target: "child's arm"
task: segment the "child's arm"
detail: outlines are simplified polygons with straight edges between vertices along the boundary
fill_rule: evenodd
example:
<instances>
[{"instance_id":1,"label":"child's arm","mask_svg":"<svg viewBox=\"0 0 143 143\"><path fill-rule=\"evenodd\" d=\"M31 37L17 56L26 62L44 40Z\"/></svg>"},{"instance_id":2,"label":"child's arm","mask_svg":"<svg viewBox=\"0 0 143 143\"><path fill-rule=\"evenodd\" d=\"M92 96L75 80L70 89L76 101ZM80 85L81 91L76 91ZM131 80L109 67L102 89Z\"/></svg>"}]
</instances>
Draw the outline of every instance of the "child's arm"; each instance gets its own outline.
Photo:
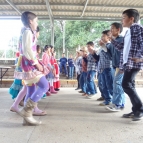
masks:
<instances>
[{"instance_id":1,"label":"child's arm","mask_svg":"<svg viewBox=\"0 0 143 143\"><path fill-rule=\"evenodd\" d=\"M30 60L34 63L31 64L35 65L38 64L38 59L37 61L36 56L35 58L32 50L32 44L33 36L31 31L30 30L26 30L23 35L22 38L23 43L22 41L23 52L24 56L29 60Z\"/></svg>"},{"instance_id":2,"label":"child's arm","mask_svg":"<svg viewBox=\"0 0 143 143\"><path fill-rule=\"evenodd\" d=\"M124 40L123 42L124 39L122 41L122 42L119 42L113 39L112 39L111 43L113 44L114 48L118 50L119 51L121 51L124 47Z\"/></svg>"}]
</instances>

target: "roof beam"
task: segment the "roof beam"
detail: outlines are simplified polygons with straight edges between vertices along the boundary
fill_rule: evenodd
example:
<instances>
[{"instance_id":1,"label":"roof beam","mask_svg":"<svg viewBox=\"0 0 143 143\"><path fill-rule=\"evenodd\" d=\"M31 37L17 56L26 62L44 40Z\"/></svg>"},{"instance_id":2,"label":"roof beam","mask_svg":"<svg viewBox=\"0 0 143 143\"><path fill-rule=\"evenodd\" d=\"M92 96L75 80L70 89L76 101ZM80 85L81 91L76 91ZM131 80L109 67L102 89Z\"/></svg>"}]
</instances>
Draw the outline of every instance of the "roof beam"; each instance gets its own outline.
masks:
<instances>
[{"instance_id":1,"label":"roof beam","mask_svg":"<svg viewBox=\"0 0 143 143\"><path fill-rule=\"evenodd\" d=\"M107 15L107 13L112 14L110 13L116 14L120 14L123 12L121 11L122 12L118 11L102 11L94 10L96 11L93 10L89 10L91 11L86 11L86 13L102 13L102 14L106 13ZM71 10L52 10L52 12L69 12L73 13L76 12L77 14L77 12L81 13L83 11L79 10L73 10L75 11ZM34 12L47 12L47 10L45 9L38 9L30 10L29 8L29 11ZM13 10L2 10L1 8L0 12L16 12ZM21 11L25 11L25 9L21 9ZM141 13L139 14L143 14L143 12Z\"/></svg>"},{"instance_id":2,"label":"roof beam","mask_svg":"<svg viewBox=\"0 0 143 143\"><path fill-rule=\"evenodd\" d=\"M141 8L142 10L143 7L141 6L127 5L114 5L106 4L108 5L104 4L106 5L98 4L88 4L88 7L96 7L94 6L100 7L104 7L119 8ZM64 3L50 3L50 6L82 6L83 8L84 4L78 4ZM15 3L15 6L34 6L32 5L39 6L45 6L46 3ZM5 5L5 6L9 4L5 3L0 3L0 5Z\"/></svg>"},{"instance_id":3,"label":"roof beam","mask_svg":"<svg viewBox=\"0 0 143 143\"><path fill-rule=\"evenodd\" d=\"M118 19L109 19L105 18L107 19L93 18L78 18L80 17L74 18L67 18L69 17L65 18L61 18L55 17L54 20L66 20L73 21L77 20L82 21L98 21L96 20L101 21L115 21L113 22L118 21L118 22L122 20ZM8 17L4 16L5 17L0 16L0 20L20 20L20 16L10 17L6 16ZM40 20L45 20L49 20L49 18L47 19L47 17L39 17Z\"/></svg>"},{"instance_id":4,"label":"roof beam","mask_svg":"<svg viewBox=\"0 0 143 143\"><path fill-rule=\"evenodd\" d=\"M13 4L15 3L13 3L9 0L4 0L14 9L21 15L22 14L20 10Z\"/></svg>"},{"instance_id":5,"label":"roof beam","mask_svg":"<svg viewBox=\"0 0 143 143\"><path fill-rule=\"evenodd\" d=\"M89 0L86 0L86 2L84 6L84 8L82 12L81 17L83 17L85 11Z\"/></svg>"}]
</instances>

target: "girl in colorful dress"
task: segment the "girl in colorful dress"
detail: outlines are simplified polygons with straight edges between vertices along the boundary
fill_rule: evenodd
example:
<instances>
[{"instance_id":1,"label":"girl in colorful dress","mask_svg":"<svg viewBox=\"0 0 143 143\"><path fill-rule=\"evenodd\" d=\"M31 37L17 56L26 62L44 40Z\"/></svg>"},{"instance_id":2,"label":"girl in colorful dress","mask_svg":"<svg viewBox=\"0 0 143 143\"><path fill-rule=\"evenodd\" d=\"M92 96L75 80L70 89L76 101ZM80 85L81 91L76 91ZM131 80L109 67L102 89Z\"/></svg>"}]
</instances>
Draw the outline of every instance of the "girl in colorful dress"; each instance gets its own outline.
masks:
<instances>
[{"instance_id":1,"label":"girl in colorful dress","mask_svg":"<svg viewBox=\"0 0 143 143\"><path fill-rule=\"evenodd\" d=\"M47 75L46 76L47 80L48 79L50 86L50 93L56 94L57 92L54 90L53 81L54 83L55 71L53 64L53 59L50 58L52 58L51 53L51 47L47 45L44 47L44 53L42 57L42 62L46 67L47 65L47 67L50 71L51 72Z\"/></svg>"},{"instance_id":2,"label":"girl in colorful dress","mask_svg":"<svg viewBox=\"0 0 143 143\"><path fill-rule=\"evenodd\" d=\"M51 59L51 63L55 70L55 75L53 84L54 88L55 91L59 91L60 89L59 90L60 86L59 75L59 70L60 72L59 67L58 65L55 57L56 57L56 53L53 46L51 45L50 44L51 49L51 53L52 55Z\"/></svg>"},{"instance_id":3,"label":"girl in colorful dress","mask_svg":"<svg viewBox=\"0 0 143 143\"><path fill-rule=\"evenodd\" d=\"M44 74L46 74L49 72L47 68L38 60L37 59L35 53L34 53L32 48L36 38L35 37L34 31L38 30L37 29L38 24L37 23L37 17L34 13L30 12L24 12L21 17L21 19L25 28L22 32L21 37L21 46L22 44L21 51L21 55L22 53L21 60L21 65L23 72L15 72L15 77L20 78L18 79L23 79L25 84L27 88L27 94L25 98L25 103L24 107L21 111L17 112L24 118L23 123L28 125L30 124L34 125L38 125L41 124L41 121L38 121L34 119L32 113L35 107L37 107L37 103L41 98L43 95L43 94L47 92L49 88L48 83L46 79Z\"/></svg>"},{"instance_id":4,"label":"girl in colorful dress","mask_svg":"<svg viewBox=\"0 0 143 143\"><path fill-rule=\"evenodd\" d=\"M20 79L14 79L14 81L10 87L9 90L9 94L11 95L12 99L15 99L22 88L22 80ZM17 65L19 56L20 56L20 53L18 52L16 52L16 54L15 67ZM22 101L20 105L22 105L23 107L23 105ZM20 68L20 70L21 70L21 69Z\"/></svg>"}]
</instances>

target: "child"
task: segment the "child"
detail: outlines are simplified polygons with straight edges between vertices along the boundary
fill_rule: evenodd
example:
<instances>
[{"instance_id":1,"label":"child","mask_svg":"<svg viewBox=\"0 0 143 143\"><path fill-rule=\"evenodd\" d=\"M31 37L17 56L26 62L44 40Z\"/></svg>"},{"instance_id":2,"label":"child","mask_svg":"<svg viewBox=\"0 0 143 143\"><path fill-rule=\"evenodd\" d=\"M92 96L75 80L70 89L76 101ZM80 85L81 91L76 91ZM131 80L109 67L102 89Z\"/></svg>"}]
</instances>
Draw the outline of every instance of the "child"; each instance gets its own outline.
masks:
<instances>
[{"instance_id":1,"label":"child","mask_svg":"<svg viewBox=\"0 0 143 143\"><path fill-rule=\"evenodd\" d=\"M123 116L124 118L128 118L133 117L132 121L137 121L142 119L143 115L143 106L142 102L137 93L135 87L135 78L139 71L143 68L143 64L142 60L137 61L136 59L141 59L143 55L143 27L137 23L139 20L139 12L135 9L126 9L122 14L122 23L123 27L127 27L129 28L125 35L124 39L121 44L112 37L112 42L115 48L116 48L121 51L120 66L119 65L120 71L120 72L124 72L123 80L122 82L122 86L124 91L129 97L131 101L132 105L132 112L128 114L124 114Z\"/></svg>"},{"instance_id":2,"label":"child","mask_svg":"<svg viewBox=\"0 0 143 143\"><path fill-rule=\"evenodd\" d=\"M115 112L116 111L120 111L124 108L125 100L124 89L123 91L122 85L123 73L121 73L119 72L120 56L121 55L120 51L116 50L114 46L113 45L112 49L109 49L112 54L112 64L114 71L115 71L113 77L114 75L113 86L113 92L112 105L107 106L106 108L107 110ZM111 24L111 34L114 36L115 40L119 42L120 44L123 40L123 38L124 37L120 36L121 31L122 33L122 29L123 29L121 24L116 22Z\"/></svg>"},{"instance_id":3,"label":"child","mask_svg":"<svg viewBox=\"0 0 143 143\"><path fill-rule=\"evenodd\" d=\"M69 79L73 79L74 73L74 63L72 55L71 54L69 59L68 59L69 73L68 75Z\"/></svg>"},{"instance_id":4,"label":"child","mask_svg":"<svg viewBox=\"0 0 143 143\"><path fill-rule=\"evenodd\" d=\"M59 62L60 62L60 72L62 75L62 68L64 68L64 73L67 77L67 65L66 67L67 62L67 58L65 57L65 53L63 53L62 57Z\"/></svg>"},{"instance_id":5,"label":"child","mask_svg":"<svg viewBox=\"0 0 143 143\"><path fill-rule=\"evenodd\" d=\"M54 74L54 68L51 63L51 57L52 59L51 54L51 47L47 45L45 45L44 50L44 54L42 56L42 62L46 67L47 65L47 67L50 71L51 72L47 75L46 76L46 77L48 80L50 84L50 93L56 94L58 92L54 90L54 88L53 84L55 75Z\"/></svg>"},{"instance_id":6,"label":"child","mask_svg":"<svg viewBox=\"0 0 143 143\"><path fill-rule=\"evenodd\" d=\"M95 76L97 70L97 66L96 62L91 53L87 56L87 86L86 93L88 98L94 98L96 93L97 93L97 91L96 86L94 82ZM94 43L90 41L90 42L87 43L87 46L89 53L92 48L93 51L94 47Z\"/></svg>"},{"instance_id":7,"label":"child","mask_svg":"<svg viewBox=\"0 0 143 143\"><path fill-rule=\"evenodd\" d=\"M74 90L79 90L80 88L80 80L82 65L82 61L81 52L79 51L77 51L77 53L76 57L74 61L75 61L75 66L76 74L78 85L78 87Z\"/></svg>"},{"instance_id":8,"label":"child","mask_svg":"<svg viewBox=\"0 0 143 143\"><path fill-rule=\"evenodd\" d=\"M98 76L99 82L98 81L99 87L99 88L103 97L105 101L99 104L101 106L103 106L111 104L113 92L113 84L112 67L112 62L111 57L112 55L108 52L106 47L105 44L109 47L111 47L112 46L110 42L110 30L106 30L102 32L102 34L101 41L99 43L101 47L101 51L100 51L98 56L95 52L94 54L94 58L98 61L99 59L98 66L98 74L99 72Z\"/></svg>"},{"instance_id":9,"label":"child","mask_svg":"<svg viewBox=\"0 0 143 143\"><path fill-rule=\"evenodd\" d=\"M35 36L34 31L38 30L37 29L37 17L34 13L30 12L27 11L27 12L22 13L21 19L23 24L25 27L22 32L21 35L21 44L19 45L22 45L21 50L22 57L21 61L21 65L23 72L21 73L15 72L15 77L17 77L23 79L25 84L27 87L27 94L25 98L25 103L24 107L19 113L23 118L23 124L25 124L29 125L29 124L33 125L37 125L41 124L41 121L38 121L34 119L32 114L33 110L37 105L37 103L41 98L43 95L43 93L45 93L48 91L49 87L48 88L48 83L44 75L45 74L49 71L37 60L37 59L32 49L33 43L35 43ZM37 85L37 89L36 87Z\"/></svg>"},{"instance_id":10,"label":"child","mask_svg":"<svg viewBox=\"0 0 143 143\"><path fill-rule=\"evenodd\" d=\"M54 88L55 91L59 91L60 89L59 90L60 86L59 73L59 67L56 60L56 51L55 53L54 48L51 44L50 46L51 48L51 52L52 56L51 59L51 63L54 69L54 73L55 77L54 75L54 80L53 84Z\"/></svg>"},{"instance_id":11,"label":"child","mask_svg":"<svg viewBox=\"0 0 143 143\"><path fill-rule=\"evenodd\" d=\"M79 50L81 51L82 59L82 70L80 78L80 86L83 94L82 95L82 96L86 96L87 84L87 61L88 63L87 59L88 53L87 47L83 47Z\"/></svg>"},{"instance_id":12,"label":"child","mask_svg":"<svg viewBox=\"0 0 143 143\"><path fill-rule=\"evenodd\" d=\"M22 88L22 80L20 79L14 79L14 81L10 87L9 92L10 96L11 94L12 99L15 99ZM17 65L19 56L20 56L20 53L18 52L17 51L16 56L15 65ZM20 105L23 105L23 101L21 101ZM20 70L21 71L22 71L21 67Z\"/></svg>"},{"instance_id":13,"label":"child","mask_svg":"<svg viewBox=\"0 0 143 143\"><path fill-rule=\"evenodd\" d=\"M39 61L40 57L39 55L41 54L41 50L40 45L37 45L36 49L37 53L36 56Z\"/></svg>"}]
</instances>

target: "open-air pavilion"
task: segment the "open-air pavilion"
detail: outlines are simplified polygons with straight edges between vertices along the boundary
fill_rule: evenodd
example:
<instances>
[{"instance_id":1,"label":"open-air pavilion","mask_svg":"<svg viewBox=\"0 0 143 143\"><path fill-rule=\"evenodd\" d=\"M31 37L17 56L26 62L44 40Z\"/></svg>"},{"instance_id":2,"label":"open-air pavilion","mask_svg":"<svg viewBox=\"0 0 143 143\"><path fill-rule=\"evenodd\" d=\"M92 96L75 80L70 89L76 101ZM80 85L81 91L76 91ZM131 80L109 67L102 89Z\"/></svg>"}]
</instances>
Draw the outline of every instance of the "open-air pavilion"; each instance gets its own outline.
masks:
<instances>
[{"instance_id":1,"label":"open-air pavilion","mask_svg":"<svg viewBox=\"0 0 143 143\"><path fill-rule=\"evenodd\" d=\"M100 102L95 100L101 96L99 90L96 99L87 99L83 97L77 92L76 93L75 88L67 88L62 88L57 95L53 95L44 99L40 100L38 107L42 110L47 110L47 115L43 117L34 117L38 120L42 120L42 125L38 126L23 126L21 117L15 113L11 113L9 109L13 102L8 92L8 88L0 88L0 102L1 100L0 109L0 143L143 143L143 133L142 122L136 123L131 122L131 119L125 119L121 118L122 114L127 113L131 111L131 105L130 101L128 97L126 99L126 106L124 110L120 112L112 113L106 111L104 107L97 106ZM54 20L90 20L97 21L95 20L110 21L120 21L122 11L128 8L134 8L138 9L142 19L143 13L143 1L139 0L135 1L136 0L0 0L0 20L20 19L21 13L25 11L31 11L37 14L39 19L49 19L51 23L52 30L51 42L54 46ZM142 95L143 91L143 71L138 75L138 79L136 82L140 88L137 89L139 96L143 99ZM10 81L6 79L5 82Z\"/></svg>"}]
</instances>

